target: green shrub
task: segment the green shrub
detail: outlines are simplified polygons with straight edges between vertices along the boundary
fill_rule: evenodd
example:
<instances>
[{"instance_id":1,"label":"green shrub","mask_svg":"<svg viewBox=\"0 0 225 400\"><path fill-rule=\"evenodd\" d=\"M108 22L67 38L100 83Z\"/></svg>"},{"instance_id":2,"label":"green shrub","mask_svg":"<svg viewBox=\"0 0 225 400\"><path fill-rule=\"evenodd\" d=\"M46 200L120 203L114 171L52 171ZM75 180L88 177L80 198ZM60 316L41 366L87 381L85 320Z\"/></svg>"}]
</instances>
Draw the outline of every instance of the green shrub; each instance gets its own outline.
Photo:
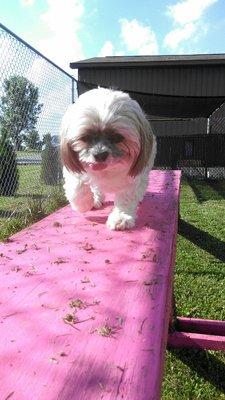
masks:
<instances>
[{"instance_id":1,"label":"green shrub","mask_svg":"<svg viewBox=\"0 0 225 400\"><path fill-rule=\"evenodd\" d=\"M50 185L55 185L59 183L62 177L61 164L60 162L59 151L58 147L53 146L50 142L50 141L45 144L45 148L42 152L41 173L41 178L45 184Z\"/></svg>"},{"instance_id":2,"label":"green shrub","mask_svg":"<svg viewBox=\"0 0 225 400\"><path fill-rule=\"evenodd\" d=\"M2 133L0 137L0 196L10 196L14 195L18 187L19 181L19 174L17 166L16 153L13 147L8 138L6 133Z\"/></svg>"}]
</instances>

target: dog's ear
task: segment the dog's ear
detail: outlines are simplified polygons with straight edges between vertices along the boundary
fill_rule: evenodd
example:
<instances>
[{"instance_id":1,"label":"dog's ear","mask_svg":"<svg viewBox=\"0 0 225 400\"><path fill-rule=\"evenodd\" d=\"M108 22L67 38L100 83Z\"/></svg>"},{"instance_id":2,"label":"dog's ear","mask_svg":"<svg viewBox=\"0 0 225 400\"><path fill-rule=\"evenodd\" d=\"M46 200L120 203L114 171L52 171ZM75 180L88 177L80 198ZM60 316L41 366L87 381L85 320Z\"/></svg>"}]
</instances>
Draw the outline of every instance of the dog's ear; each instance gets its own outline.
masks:
<instances>
[{"instance_id":1,"label":"dog's ear","mask_svg":"<svg viewBox=\"0 0 225 400\"><path fill-rule=\"evenodd\" d=\"M140 116L139 114L138 128L140 144L139 151L138 155L131 166L129 173L130 176L134 177L140 174L145 167L149 164L149 161L152 155L154 159L154 155L151 153L155 152L155 144L154 142L155 140L150 124L144 115Z\"/></svg>"},{"instance_id":2,"label":"dog's ear","mask_svg":"<svg viewBox=\"0 0 225 400\"><path fill-rule=\"evenodd\" d=\"M64 138L62 138L61 141L60 149L61 155L61 159L64 166L69 170L73 172L80 173L84 172L84 167L83 169L82 165L79 160L77 152L73 150L71 141Z\"/></svg>"}]
</instances>

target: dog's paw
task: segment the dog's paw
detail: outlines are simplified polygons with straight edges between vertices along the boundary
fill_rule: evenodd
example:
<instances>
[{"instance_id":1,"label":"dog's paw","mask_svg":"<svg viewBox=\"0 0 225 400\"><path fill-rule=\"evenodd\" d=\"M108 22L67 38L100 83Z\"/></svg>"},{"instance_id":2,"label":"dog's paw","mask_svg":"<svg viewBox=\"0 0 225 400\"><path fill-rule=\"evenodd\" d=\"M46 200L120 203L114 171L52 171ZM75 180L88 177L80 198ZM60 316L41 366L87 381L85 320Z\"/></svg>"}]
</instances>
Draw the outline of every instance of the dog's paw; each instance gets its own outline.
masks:
<instances>
[{"instance_id":1,"label":"dog's paw","mask_svg":"<svg viewBox=\"0 0 225 400\"><path fill-rule=\"evenodd\" d=\"M131 229L135 224L135 218L131 215L129 215L123 212L119 213L116 213L112 211L108 218L107 223L107 227L112 230L124 230Z\"/></svg>"},{"instance_id":2,"label":"dog's paw","mask_svg":"<svg viewBox=\"0 0 225 400\"><path fill-rule=\"evenodd\" d=\"M71 204L71 208L75 211L82 213L84 213L91 210L94 207L93 198L84 198L82 202L75 202L73 201L69 204Z\"/></svg>"},{"instance_id":3,"label":"dog's paw","mask_svg":"<svg viewBox=\"0 0 225 400\"><path fill-rule=\"evenodd\" d=\"M70 202L71 206L72 209L81 213L84 213L91 210L94 206L94 200L93 195L88 185L83 185Z\"/></svg>"},{"instance_id":4,"label":"dog's paw","mask_svg":"<svg viewBox=\"0 0 225 400\"><path fill-rule=\"evenodd\" d=\"M93 206L94 209L99 209L103 206L104 202L104 196L97 187L91 187L92 193L93 193L93 197L94 201Z\"/></svg>"},{"instance_id":5,"label":"dog's paw","mask_svg":"<svg viewBox=\"0 0 225 400\"><path fill-rule=\"evenodd\" d=\"M95 209L99 209L103 206L104 202L105 201L101 198L97 199L95 199L94 202L93 208Z\"/></svg>"},{"instance_id":6,"label":"dog's paw","mask_svg":"<svg viewBox=\"0 0 225 400\"><path fill-rule=\"evenodd\" d=\"M104 195L103 195L100 193L94 193L94 201L93 208L95 209L99 209L103 206L104 202Z\"/></svg>"}]
</instances>

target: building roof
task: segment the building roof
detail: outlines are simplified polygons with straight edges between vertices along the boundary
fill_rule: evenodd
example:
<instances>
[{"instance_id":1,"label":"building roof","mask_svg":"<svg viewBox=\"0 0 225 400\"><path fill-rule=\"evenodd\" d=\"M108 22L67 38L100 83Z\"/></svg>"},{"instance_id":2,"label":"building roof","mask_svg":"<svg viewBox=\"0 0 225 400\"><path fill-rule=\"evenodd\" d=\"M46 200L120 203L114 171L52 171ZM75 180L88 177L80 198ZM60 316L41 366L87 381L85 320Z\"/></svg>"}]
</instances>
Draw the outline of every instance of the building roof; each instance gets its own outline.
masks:
<instances>
[{"instance_id":1,"label":"building roof","mask_svg":"<svg viewBox=\"0 0 225 400\"><path fill-rule=\"evenodd\" d=\"M77 85L79 94L98 86L109 87L122 90L129 93L131 97L138 101L141 106L149 115L175 118L207 118L225 102L225 54L198 54L194 55L137 56L121 56L99 57L79 61L70 64L71 68L78 68L79 72L79 79Z\"/></svg>"},{"instance_id":2,"label":"building roof","mask_svg":"<svg viewBox=\"0 0 225 400\"><path fill-rule=\"evenodd\" d=\"M159 66L182 65L208 65L206 64L215 65L221 64L225 65L225 54L197 54L195 55L172 55L132 56L118 56L100 57L96 57L75 62L70 63L70 67L73 69L78 69L94 67L102 68L106 68L127 67L127 68L134 67Z\"/></svg>"}]
</instances>

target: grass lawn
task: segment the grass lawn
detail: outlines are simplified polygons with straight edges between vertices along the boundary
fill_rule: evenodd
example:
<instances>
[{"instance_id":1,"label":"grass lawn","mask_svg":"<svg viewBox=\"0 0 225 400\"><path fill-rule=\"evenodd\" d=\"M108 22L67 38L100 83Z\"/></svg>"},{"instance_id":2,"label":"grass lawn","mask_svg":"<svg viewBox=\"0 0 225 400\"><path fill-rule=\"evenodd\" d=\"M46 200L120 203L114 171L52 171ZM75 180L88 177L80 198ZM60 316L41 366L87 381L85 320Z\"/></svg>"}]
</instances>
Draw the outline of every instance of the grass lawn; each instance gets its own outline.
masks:
<instances>
[{"instance_id":1,"label":"grass lawn","mask_svg":"<svg viewBox=\"0 0 225 400\"><path fill-rule=\"evenodd\" d=\"M224 222L225 210L225 181L216 183L183 179L180 202L180 218L177 248L175 283L175 291L178 315L215 319L225 319L225 226ZM163 400L194 400L198 399L205 400L225 400L225 353L220 352L193 350L169 350L166 356L166 365L163 386ZM54 187L43 185L40 180L40 166L20 166L20 184L17 197L0 197L0 212L14 210L18 213L27 208L34 208L34 216L38 213L37 200L46 202L40 212L49 212L64 204L65 200L62 196L60 191L53 193L52 199L46 196L52 191L54 192ZM18 217L11 220L4 218L0 218L0 239L22 228L26 222ZM36 196L35 203L31 204L31 195Z\"/></svg>"},{"instance_id":2,"label":"grass lawn","mask_svg":"<svg viewBox=\"0 0 225 400\"><path fill-rule=\"evenodd\" d=\"M177 249L175 283L175 292L178 315L188 316L212 319L225 319L225 226L224 222L225 216L225 181L214 183L192 180L187 181L183 179L180 202L180 211L181 217L179 225L179 231ZM220 400L225 399L225 353L220 352L193 350L173 350L167 351L166 366L163 388L163 400L193 400L197 399L206 400Z\"/></svg>"},{"instance_id":3,"label":"grass lawn","mask_svg":"<svg viewBox=\"0 0 225 400\"><path fill-rule=\"evenodd\" d=\"M39 150L24 150L22 151L17 151L17 157L20 158L33 158L40 157L41 155L41 151Z\"/></svg>"},{"instance_id":4,"label":"grass lawn","mask_svg":"<svg viewBox=\"0 0 225 400\"><path fill-rule=\"evenodd\" d=\"M41 166L39 165L24 165L18 167L19 171L19 187L15 196L0 196L0 241L21 229L27 225L37 220L53 211L66 203L66 201L62 190L59 186L45 185L41 180L40 176Z\"/></svg>"}]
</instances>

